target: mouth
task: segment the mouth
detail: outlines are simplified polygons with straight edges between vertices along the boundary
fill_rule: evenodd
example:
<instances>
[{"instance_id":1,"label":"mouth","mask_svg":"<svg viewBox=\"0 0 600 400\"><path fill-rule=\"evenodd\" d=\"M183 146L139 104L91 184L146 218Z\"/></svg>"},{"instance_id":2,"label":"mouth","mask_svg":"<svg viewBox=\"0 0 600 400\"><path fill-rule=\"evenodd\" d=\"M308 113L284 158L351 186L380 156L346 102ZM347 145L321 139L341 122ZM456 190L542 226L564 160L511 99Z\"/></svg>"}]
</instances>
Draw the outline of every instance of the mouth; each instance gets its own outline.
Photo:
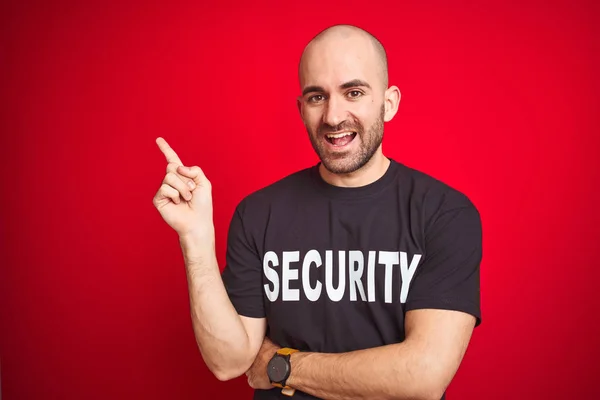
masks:
<instances>
[{"instance_id":1,"label":"mouth","mask_svg":"<svg viewBox=\"0 0 600 400\"><path fill-rule=\"evenodd\" d=\"M332 133L325 135L326 141L335 147L342 147L346 146L352 142L357 135L357 132L341 132L337 133Z\"/></svg>"}]
</instances>

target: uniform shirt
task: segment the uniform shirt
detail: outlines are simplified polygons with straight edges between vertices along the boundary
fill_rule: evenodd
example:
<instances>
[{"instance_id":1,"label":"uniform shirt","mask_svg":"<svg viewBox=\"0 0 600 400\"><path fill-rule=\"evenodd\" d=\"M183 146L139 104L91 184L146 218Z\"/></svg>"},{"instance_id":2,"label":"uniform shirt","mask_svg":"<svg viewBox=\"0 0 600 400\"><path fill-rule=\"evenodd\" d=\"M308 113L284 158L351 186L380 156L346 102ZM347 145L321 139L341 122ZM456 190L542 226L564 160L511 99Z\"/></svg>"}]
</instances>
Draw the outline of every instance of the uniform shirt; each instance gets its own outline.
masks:
<instances>
[{"instance_id":1,"label":"uniform shirt","mask_svg":"<svg viewBox=\"0 0 600 400\"><path fill-rule=\"evenodd\" d=\"M223 280L232 304L240 315L268 319L267 335L278 345L313 352L338 353L402 342L405 338L404 317L408 310L431 308L463 311L476 317L476 327L481 323L480 306L480 263L482 256L481 223L478 211L465 195L436 179L393 160L382 178L366 186L351 188L332 186L321 178L318 165L299 171L245 197L236 208L230 224ZM255 399L286 398L278 388L255 391ZM295 399L315 398L296 390Z\"/></svg>"}]
</instances>

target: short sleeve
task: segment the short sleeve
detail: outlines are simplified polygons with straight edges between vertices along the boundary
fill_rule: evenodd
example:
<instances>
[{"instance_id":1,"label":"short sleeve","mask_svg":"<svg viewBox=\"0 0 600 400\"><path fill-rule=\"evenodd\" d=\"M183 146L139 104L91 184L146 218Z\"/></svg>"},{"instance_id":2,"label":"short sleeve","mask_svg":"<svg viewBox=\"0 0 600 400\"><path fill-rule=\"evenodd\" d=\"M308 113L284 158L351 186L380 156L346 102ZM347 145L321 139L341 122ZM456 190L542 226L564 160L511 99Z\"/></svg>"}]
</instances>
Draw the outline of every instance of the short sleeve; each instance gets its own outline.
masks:
<instances>
[{"instance_id":1,"label":"short sleeve","mask_svg":"<svg viewBox=\"0 0 600 400\"><path fill-rule=\"evenodd\" d=\"M419 266L411 283L405 307L406 311L425 308L442 309L461 311L473 315L476 319L476 326L480 325L481 321L480 300L480 265L482 257L482 232L480 216L476 208L471 203L467 205L456 207L440 212L425 233L425 256L423 264Z\"/></svg>"},{"instance_id":2,"label":"short sleeve","mask_svg":"<svg viewBox=\"0 0 600 400\"><path fill-rule=\"evenodd\" d=\"M223 271L222 276L225 288L232 303L238 314L249 317L261 318L265 317L265 313L262 286L262 264L257 252L245 230L242 214L238 205L232 218L228 232L226 256L226 265Z\"/></svg>"}]
</instances>

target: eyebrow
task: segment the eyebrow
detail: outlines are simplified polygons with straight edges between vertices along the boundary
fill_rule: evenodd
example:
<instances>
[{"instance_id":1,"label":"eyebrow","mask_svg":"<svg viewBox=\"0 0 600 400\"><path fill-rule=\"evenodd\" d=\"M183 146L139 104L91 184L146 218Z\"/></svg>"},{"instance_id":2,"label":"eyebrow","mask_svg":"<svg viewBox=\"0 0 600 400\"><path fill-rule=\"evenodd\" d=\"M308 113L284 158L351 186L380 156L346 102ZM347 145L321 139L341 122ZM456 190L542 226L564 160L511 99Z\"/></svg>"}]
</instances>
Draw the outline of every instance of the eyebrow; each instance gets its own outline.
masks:
<instances>
[{"instance_id":1,"label":"eyebrow","mask_svg":"<svg viewBox=\"0 0 600 400\"><path fill-rule=\"evenodd\" d=\"M354 87L365 87L371 89L371 86L366 82L362 80L358 79L355 79L340 85L341 90L342 89L346 89Z\"/></svg>"},{"instance_id":2,"label":"eyebrow","mask_svg":"<svg viewBox=\"0 0 600 400\"><path fill-rule=\"evenodd\" d=\"M371 86L366 82L359 79L355 79L344 83L340 85L340 89L348 89L354 87L365 87L371 90ZM309 93L314 92L325 92L324 88L320 86L316 86L312 85L314 86L309 86L304 89L302 93L303 96Z\"/></svg>"}]
</instances>

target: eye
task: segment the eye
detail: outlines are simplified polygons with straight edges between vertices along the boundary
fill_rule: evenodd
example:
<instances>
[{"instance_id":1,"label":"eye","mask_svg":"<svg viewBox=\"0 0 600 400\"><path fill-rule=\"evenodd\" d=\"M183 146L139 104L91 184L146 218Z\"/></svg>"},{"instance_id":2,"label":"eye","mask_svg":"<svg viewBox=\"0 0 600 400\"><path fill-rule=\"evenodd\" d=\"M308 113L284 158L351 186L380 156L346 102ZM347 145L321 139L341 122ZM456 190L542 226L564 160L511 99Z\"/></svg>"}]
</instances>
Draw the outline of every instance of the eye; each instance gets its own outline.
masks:
<instances>
[{"instance_id":1,"label":"eye","mask_svg":"<svg viewBox=\"0 0 600 400\"><path fill-rule=\"evenodd\" d=\"M353 98L357 98L361 96L362 96L363 93L361 91L357 90L353 90L349 92L348 93L349 97Z\"/></svg>"},{"instance_id":2,"label":"eye","mask_svg":"<svg viewBox=\"0 0 600 400\"><path fill-rule=\"evenodd\" d=\"M308 102L313 103L315 103L323 100L324 98L324 96L319 94L311 96L308 98Z\"/></svg>"}]
</instances>

